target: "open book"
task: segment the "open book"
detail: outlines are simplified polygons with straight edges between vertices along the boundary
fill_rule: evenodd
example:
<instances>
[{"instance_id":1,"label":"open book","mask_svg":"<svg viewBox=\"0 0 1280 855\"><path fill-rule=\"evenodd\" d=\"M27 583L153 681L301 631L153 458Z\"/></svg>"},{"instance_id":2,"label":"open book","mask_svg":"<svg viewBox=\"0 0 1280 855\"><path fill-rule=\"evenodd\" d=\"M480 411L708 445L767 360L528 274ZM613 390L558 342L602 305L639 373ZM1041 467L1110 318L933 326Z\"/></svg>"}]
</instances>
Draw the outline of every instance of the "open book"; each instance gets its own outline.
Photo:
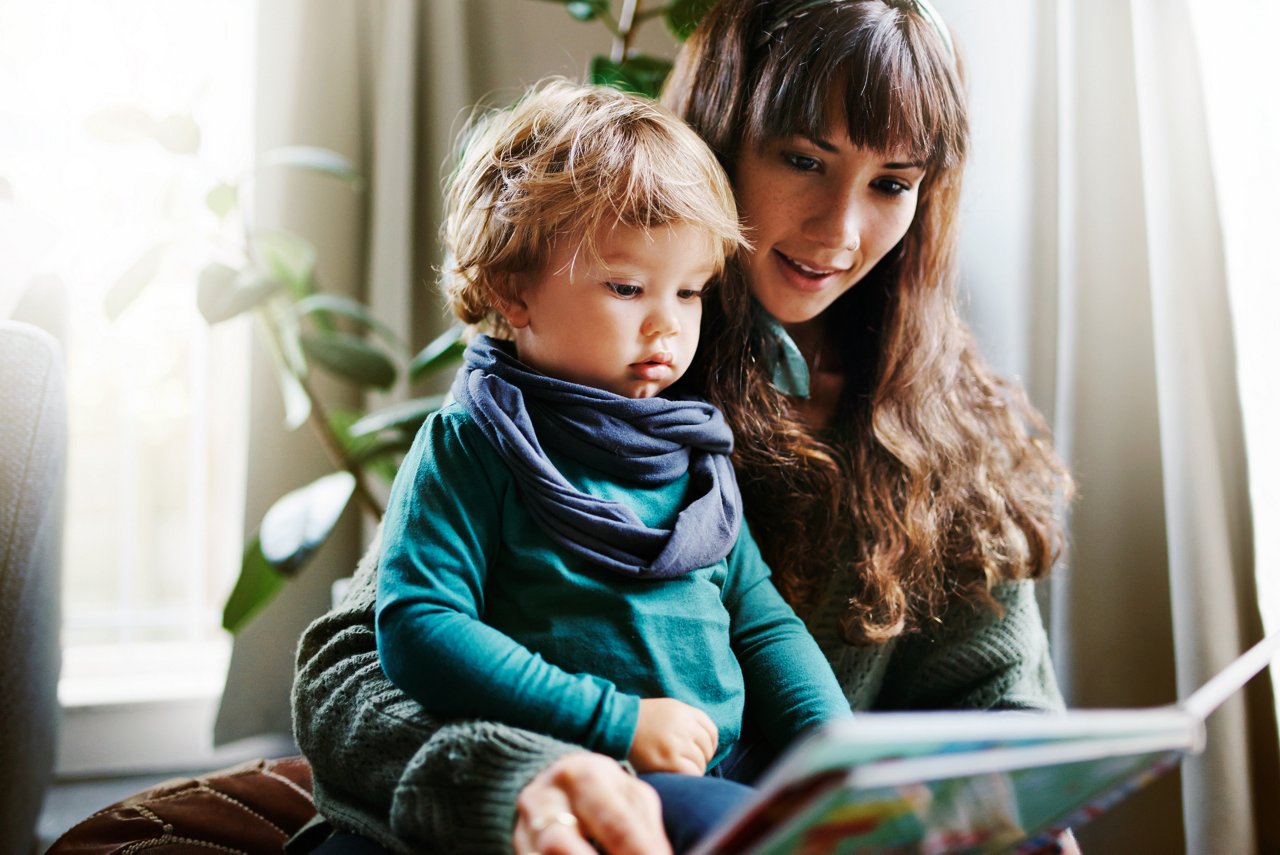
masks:
<instances>
[{"instance_id":1,"label":"open book","mask_svg":"<svg viewBox=\"0 0 1280 855\"><path fill-rule=\"evenodd\" d=\"M1280 645L1280 632L1257 644L1184 701L1174 705L1146 709L1076 710L1060 713L993 712L865 713L819 730L786 752L758 784L759 794L699 845L694 855L800 855L826 853L1030 852L1050 844L1063 830L1082 825L1177 764L1183 755L1204 749L1206 717L1269 663Z\"/></svg>"}]
</instances>

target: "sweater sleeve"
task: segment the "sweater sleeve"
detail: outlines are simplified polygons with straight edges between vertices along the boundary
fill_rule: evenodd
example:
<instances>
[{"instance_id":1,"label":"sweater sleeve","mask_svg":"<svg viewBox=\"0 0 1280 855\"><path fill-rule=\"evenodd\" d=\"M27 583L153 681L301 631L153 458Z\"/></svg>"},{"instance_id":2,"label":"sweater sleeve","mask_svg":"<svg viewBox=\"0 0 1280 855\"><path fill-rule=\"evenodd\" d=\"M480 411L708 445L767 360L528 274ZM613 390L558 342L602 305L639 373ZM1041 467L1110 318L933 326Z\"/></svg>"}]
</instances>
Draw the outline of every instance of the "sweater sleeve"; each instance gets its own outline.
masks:
<instances>
[{"instance_id":1,"label":"sweater sleeve","mask_svg":"<svg viewBox=\"0 0 1280 855\"><path fill-rule=\"evenodd\" d=\"M310 625L300 640L292 699L295 739L311 764L317 808L334 826L369 836L394 852L443 851L479 854L510 852L517 793L539 772L559 757L583 749L524 730L493 723L432 717L388 681L378 662L373 621L379 546L376 542L361 561L342 604Z\"/></svg>"},{"instance_id":2,"label":"sweater sleeve","mask_svg":"<svg viewBox=\"0 0 1280 855\"><path fill-rule=\"evenodd\" d=\"M803 732L822 723L851 716L849 704L828 663L812 636L775 588L769 570L744 519L737 542L729 556L724 601L731 618L731 644L743 670L750 706L765 732L781 739L775 747L783 748Z\"/></svg>"},{"instance_id":3,"label":"sweater sleeve","mask_svg":"<svg viewBox=\"0 0 1280 855\"><path fill-rule=\"evenodd\" d=\"M881 709L982 709L1059 710L1065 706L1051 664L1048 641L1042 622L1032 580L998 584L991 592L1001 609L955 606L944 617L939 630L933 633L922 633L901 640L894 652L877 705Z\"/></svg>"},{"instance_id":4,"label":"sweater sleeve","mask_svg":"<svg viewBox=\"0 0 1280 855\"><path fill-rule=\"evenodd\" d=\"M638 717L639 699L618 691L614 683L592 674L570 674L483 620L486 579L501 550L504 510L512 493L510 474L461 409L447 409L430 417L403 463L391 492L384 523L375 620L380 659L389 679L433 715L474 716L538 730L620 759L627 756Z\"/></svg>"}]
</instances>

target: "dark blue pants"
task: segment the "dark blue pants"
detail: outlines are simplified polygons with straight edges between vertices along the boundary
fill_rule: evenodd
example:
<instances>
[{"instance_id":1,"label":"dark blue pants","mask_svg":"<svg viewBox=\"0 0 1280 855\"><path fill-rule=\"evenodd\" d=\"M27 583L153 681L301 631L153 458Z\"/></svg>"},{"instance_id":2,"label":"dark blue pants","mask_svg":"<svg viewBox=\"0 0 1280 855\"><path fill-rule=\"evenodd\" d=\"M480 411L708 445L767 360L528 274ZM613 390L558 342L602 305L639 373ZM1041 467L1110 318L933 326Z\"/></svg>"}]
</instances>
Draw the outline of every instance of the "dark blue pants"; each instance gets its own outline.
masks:
<instances>
[{"instance_id":1,"label":"dark blue pants","mask_svg":"<svg viewBox=\"0 0 1280 855\"><path fill-rule=\"evenodd\" d=\"M710 775L700 777L673 773L652 773L639 776L657 791L661 800L664 829L676 855L683 855L726 817L733 812L750 797L755 790L746 784Z\"/></svg>"}]
</instances>

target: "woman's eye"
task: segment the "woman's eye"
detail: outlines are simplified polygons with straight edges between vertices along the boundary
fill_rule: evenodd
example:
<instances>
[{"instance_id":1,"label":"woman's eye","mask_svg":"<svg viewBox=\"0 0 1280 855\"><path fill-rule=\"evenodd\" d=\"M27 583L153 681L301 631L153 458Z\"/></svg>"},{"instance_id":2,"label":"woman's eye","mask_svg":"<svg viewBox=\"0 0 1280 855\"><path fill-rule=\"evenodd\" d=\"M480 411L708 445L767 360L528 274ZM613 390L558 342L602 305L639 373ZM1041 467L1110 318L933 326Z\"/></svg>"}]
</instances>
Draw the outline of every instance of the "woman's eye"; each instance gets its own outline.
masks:
<instances>
[{"instance_id":1,"label":"woman's eye","mask_svg":"<svg viewBox=\"0 0 1280 855\"><path fill-rule=\"evenodd\" d=\"M642 289L637 285L626 283L607 281L604 285L619 297L626 298L634 297L640 294Z\"/></svg>"},{"instance_id":2,"label":"woman's eye","mask_svg":"<svg viewBox=\"0 0 1280 855\"><path fill-rule=\"evenodd\" d=\"M789 165L798 170L807 172L816 171L821 168L821 162L817 159L807 155L795 153L785 153L784 158Z\"/></svg>"},{"instance_id":3,"label":"woman's eye","mask_svg":"<svg viewBox=\"0 0 1280 855\"><path fill-rule=\"evenodd\" d=\"M905 182L898 179L887 178L878 180L873 186L880 192L892 196L897 196L910 191L912 187Z\"/></svg>"}]
</instances>

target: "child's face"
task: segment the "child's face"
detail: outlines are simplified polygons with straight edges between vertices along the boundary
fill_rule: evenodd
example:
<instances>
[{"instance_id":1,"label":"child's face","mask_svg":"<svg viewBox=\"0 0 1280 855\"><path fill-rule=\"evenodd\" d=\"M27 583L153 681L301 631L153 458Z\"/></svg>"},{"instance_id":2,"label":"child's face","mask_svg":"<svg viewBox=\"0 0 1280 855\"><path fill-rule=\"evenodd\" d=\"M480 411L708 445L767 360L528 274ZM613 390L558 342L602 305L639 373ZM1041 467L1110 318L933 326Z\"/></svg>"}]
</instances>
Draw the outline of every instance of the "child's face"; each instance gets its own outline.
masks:
<instances>
[{"instance_id":1,"label":"child's face","mask_svg":"<svg viewBox=\"0 0 1280 855\"><path fill-rule=\"evenodd\" d=\"M679 223L646 230L620 225L602 232L598 237L599 261L570 241L558 241L543 272L523 282L519 298L502 312L514 329L517 354L522 361L547 375L634 398L654 397L684 374L696 350L700 330L702 290L714 271L714 260L706 234L695 226Z\"/></svg>"}]
</instances>

